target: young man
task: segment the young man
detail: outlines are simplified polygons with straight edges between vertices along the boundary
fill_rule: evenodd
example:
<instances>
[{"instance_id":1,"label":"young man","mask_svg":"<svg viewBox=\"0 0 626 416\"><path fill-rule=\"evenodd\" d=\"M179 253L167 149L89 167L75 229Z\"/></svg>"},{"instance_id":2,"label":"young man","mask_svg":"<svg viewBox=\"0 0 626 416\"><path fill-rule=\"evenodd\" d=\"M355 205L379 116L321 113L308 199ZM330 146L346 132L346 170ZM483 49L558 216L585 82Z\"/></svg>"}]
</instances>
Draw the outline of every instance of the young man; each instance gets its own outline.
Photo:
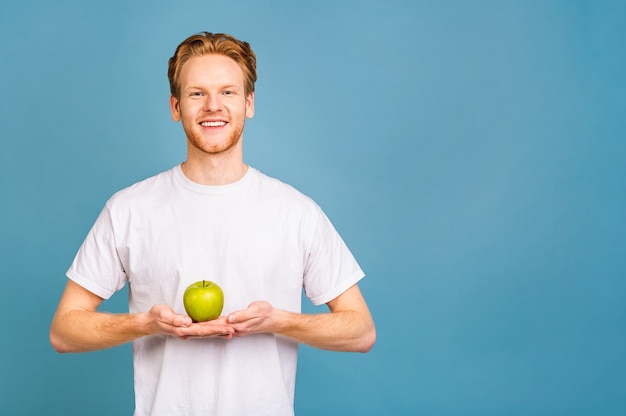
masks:
<instances>
[{"instance_id":1,"label":"young man","mask_svg":"<svg viewBox=\"0 0 626 416\"><path fill-rule=\"evenodd\" d=\"M293 188L243 163L242 138L246 118L254 116L254 84L256 80L256 58L249 45L228 35L203 33L186 38L169 61L170 104L173 121L181 121L187 137L188 157L182 164L118 192L109 200L79 250L67 274L69 279L51 326L50 340L58 352L86 352L132 342L135 374L136 415L292 415L298 342L327 350L367 352L376 340L374 323L357 284L364 274L320 207ZM214 321L195 323L185 314L182 303L183 291L189 284L202 279L216 281L225 293L224 315ZM110 314L97 311L101 303L129 283L129 314ZM328 304L329 313L301 314L301 288L314 304Z\"/></svg>"}]
</instances>

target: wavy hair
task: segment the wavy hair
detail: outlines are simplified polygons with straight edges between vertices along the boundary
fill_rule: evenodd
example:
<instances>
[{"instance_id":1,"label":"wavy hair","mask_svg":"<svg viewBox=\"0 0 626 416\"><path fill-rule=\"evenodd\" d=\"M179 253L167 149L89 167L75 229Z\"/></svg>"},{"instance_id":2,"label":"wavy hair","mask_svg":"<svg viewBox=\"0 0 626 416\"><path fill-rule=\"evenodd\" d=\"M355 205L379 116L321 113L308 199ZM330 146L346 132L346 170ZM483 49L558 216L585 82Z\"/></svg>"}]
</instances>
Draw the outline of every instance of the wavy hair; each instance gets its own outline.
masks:
<instances>
[{"instance_id":1,"label":"wavy hair","mask_svg":"<svg viewBox=\"0 0 626 416\"><path fill-rule=\"evenodd\" d=\"M180 86L179 82L181 69L186 62L193 57L202 56L210 54L219 54L232 58L240 67L244 75L244 86L246 96L253 92L257 78L256 67L256 56L247 42L239 40L228 34L218 33L202 32L191 36L184 40L177 48L174 54L168 61L168 76L171 95L180 100Z\"/></svg>"}]
</instances>

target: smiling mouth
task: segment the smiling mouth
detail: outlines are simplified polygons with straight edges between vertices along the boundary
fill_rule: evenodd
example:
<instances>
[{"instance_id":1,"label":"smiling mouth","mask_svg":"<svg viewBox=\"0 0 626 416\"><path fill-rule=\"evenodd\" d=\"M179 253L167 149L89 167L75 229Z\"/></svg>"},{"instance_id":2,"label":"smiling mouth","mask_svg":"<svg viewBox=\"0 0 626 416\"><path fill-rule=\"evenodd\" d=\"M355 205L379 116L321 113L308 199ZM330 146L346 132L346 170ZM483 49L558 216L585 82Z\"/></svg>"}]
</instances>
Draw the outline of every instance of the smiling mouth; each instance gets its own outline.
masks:
<instances>
[{"instance_id":1,"label":"smiling mouth","mask_svg":"<svg viewBox=\"0 0 626 416\"><path fill-rule=\"evenodd\" d=\"M200 125L204 127L221 127L226 125L226 122L224 121L204 121L206 122L201 122Z\"/></svg>"}]
</instances>

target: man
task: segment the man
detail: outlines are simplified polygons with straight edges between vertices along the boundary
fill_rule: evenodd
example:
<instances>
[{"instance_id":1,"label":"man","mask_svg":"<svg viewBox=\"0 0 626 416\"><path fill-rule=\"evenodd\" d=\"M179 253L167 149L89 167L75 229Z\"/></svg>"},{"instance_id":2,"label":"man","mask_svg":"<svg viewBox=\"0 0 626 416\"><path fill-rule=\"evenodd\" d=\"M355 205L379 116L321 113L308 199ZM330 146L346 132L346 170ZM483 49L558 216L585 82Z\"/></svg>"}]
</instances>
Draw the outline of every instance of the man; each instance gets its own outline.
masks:
<instances>
[{"instance_id":1,"label":"man","mask_svg":"<svg viewBox=\"0 0 626 416\"><path fill-rule=\"evenodd\" d=\"M203 33L186 38L169 61L170 105L173 120L182 122L188 145L187 159L180 165L118 192L109 200L79 250L67 274L69 278L51 326L50 340L58 352L86 352L133 342L136 415L292 415L298 342L327 350L368 352L377 338L373 321L357 284L364 274L323 212L312 200L285 184L246 165L243 160L242 136L246 119L254 116L254 84L256 80L256 57L249 45L228 35ZM224 316L209 322L195 323L183 312L182 293L191 282L205 279L217 282L225 293ZM98 311L100 304L128 282L129 286L129 314L111 314ZM301 314L301 288L314 304L327 304L329 313Z\"/></svg>"}]
</instances>

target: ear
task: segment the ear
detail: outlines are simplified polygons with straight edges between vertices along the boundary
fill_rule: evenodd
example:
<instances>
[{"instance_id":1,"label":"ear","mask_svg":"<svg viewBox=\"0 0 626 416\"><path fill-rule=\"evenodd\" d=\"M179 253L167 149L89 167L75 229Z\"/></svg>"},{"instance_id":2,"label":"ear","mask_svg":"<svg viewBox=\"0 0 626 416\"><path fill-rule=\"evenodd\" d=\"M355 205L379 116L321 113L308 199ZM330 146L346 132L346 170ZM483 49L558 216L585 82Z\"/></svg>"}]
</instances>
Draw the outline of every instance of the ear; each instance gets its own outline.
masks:
<instances>
[{"instance_id":1,"label":"ear","mask_svg":"<svg viewBox=\"0 0 626 416\"><path fill-rule=\"evenodd\" d=\"M180 107L180 103L178 99L172 95L171 97L170 95L170 109L173 121L176 122L180 121L181 119Z\"/></svg>"},{"instance_id":2,"label":"ear","mask_svg":"<svg viewBox=\"0 0 626 416\"><path fill-rule=\"evenodd\" d=\"M251 119L254 115L254 92L251 92L246 98L246 117Z\"/></svg>"}]
</instances>

